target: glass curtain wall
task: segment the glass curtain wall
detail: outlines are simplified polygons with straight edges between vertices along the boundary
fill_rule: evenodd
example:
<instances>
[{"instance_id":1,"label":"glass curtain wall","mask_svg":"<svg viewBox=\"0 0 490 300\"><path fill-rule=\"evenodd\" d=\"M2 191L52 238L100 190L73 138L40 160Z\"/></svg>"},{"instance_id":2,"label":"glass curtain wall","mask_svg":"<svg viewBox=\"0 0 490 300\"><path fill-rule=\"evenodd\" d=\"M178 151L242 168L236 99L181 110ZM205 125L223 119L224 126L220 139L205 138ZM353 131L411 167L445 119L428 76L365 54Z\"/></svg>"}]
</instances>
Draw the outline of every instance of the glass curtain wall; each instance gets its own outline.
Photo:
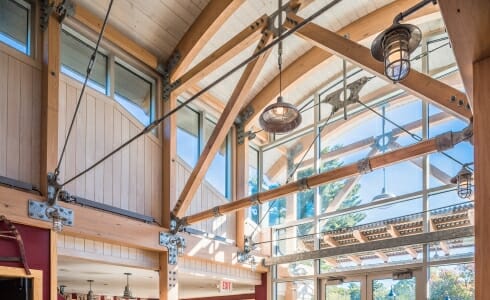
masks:
<instances>
[{"instance_id":1,"label":"glass curtain wall","mask_svg":"<svg viewBox=\"0 0 490 300\"><path fill-rule=\"evenodd\" d=\"M473 146L464 141L452 149L401 162L358 176L335 181L263 204L257 211L255 220L264 219L260 226L273 228L272 256L277 257L381 239L393 239L401 236L470 226L474 198L462 199L457 196L455 187L450 180L466 163L472 170ZM341 82L331 85L308 98L301 107L310 107L306 125L287 136L275 136L270 144L254 148L253 161L259 161L259 166L250 166L250 192L271 190L288 182L356 163L362 159L396 150L436 136L447 131L458 131L467 126L466 122L450 115L439 108L398 90L392 90L382 96L370 97L380 86L380 79L371 79L361 92L361 101L372 109L367 109L361 104L349 105L347 122L339 113L330 117L332 108L323 100L342 86ZM273 299L321 299L320 280L340 273L415 266L425 268L425 279L417 281L427 282L428 298L437 300L443 287L461 273L468 278L459 285L465 291L453 291L447 299L471 299L459 295L472 295L472 261L474 250L474 237L392 248L375 251L300 261L273 266ZM458 76L453 57L442 54L452 52L444 35L426 38L418 50L417 69L458 88L463 88L454 78ZM398 282L391 279L380 279L372 284L378 289L366 294L377 299L387 299L390 291L404 295L401 299L415 299L412 287L416 281ZM358 299L357 285L340 283L329 290L336 297L324 299ZM369 73L359 71L351 73L349 83ZM347 296L349 289L357 290ZM254 178L258 171L259 179Z\"/></svg>"}]
</instances>

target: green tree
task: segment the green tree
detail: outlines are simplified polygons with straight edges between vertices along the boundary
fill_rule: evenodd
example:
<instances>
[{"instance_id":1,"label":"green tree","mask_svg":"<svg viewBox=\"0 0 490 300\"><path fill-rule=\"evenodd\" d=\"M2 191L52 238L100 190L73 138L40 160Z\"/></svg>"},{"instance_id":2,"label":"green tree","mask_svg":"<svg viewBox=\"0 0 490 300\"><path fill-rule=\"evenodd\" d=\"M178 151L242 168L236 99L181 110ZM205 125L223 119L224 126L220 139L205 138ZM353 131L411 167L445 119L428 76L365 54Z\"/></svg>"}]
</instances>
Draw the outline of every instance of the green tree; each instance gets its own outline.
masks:
<instances>
[{"instance_id":1,"label":"green tree","mask_svg":"<svg viewBox=\"0 0 490 300\"><path fill-rule=\"evenodd\" d=\"M430 300L441 300L448 296L452 299L463 300L470 300L474 299L474 270L472 265L461 265L454 267L435 267L431 273L430 296Z\"/></svg>"},{"instance_id":2,"label":"green tree","mask_svg":"<svg viewBox=\"0 0 490 300\"><path fill-rule=\"evenodd\" d=\"M337 217L331 218L325 223L321 229L321 231L329 231L354 226L367 216L363 213L359 212L357 213L351 213ZM337 181L321 186L319 190L321 205L321 213L324 213L328 207L345 185L345 181ZM339 209L343 209L359 205L361 201L359 193L361 185L357 183L347 196L344 201L340 204ZM321 172L324 172L341 167L344 163L336 159L329 161L323 163L320 169ZM333 151L341 147L342 146L338 145L333 147L324 149L322 153Z\"/></svg>"}]
</instances>

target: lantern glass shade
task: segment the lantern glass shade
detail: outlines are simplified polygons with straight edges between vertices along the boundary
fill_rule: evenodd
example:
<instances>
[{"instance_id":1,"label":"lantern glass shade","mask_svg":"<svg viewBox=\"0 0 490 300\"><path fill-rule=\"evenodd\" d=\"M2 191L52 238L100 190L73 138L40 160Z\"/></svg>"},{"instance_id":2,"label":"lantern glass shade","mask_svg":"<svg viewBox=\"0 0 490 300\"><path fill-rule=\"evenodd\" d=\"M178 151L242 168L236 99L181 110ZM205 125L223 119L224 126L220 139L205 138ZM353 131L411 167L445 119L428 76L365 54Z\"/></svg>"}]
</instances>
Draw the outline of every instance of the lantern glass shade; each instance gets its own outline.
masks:
<instances>
[{"instance_id":1,"label":"lantern glass shade","mask_svg":"<svg viewBox=\"0 0 490 300\"><path fill-rule=\"evenodd\" d=\"M384 70L387 77L394 82L400 82L408 76L410 69L410 54L419 46L421 39L421 32L419 28L413 25L407 24L401 24L395 23L376 37L371 47L371 52L374 58L384 63Z\"/></svg>"},{"instance_id":2,"label":"lantern glass shade","mask_svg":"<svg viewBox=\"0 0 490 300\"><path fill-rule=\"evenodd\" d=\"M457 184L457 193L460 198L470 198L472 194L472 173L465 165L461 169L456 176L451 179L451 183L456 184Z\"/></svg>"},{"instance_id":3,"label":"lantern glass shade","mask_svg":"<svg viewBox=\"0 0 490 300\"><path fill-rule=\"evenodd\" d=\"M410 70L410 57L408 45L409 37L409 31L403 28L398 29L400 30L395 30L386 35L383 43L384 51L384 55L385 75L390 79L395 82L403 80L408 74Z\"/></svg>"},{"instance_id":4,"label":"lantern glass shade","mask_svg":"<svg viewBox=\"0 0 490 300\"><path fill-rule=\"evenodd\" d=\"M265 108L260 117L259 121L261 126L265 131L278 134L290 132L299 126L301 122L302 118L300 113L297 108L293 105L282 101L282 97L278 97L277 102Z\"/></svg>"}]
</instances>

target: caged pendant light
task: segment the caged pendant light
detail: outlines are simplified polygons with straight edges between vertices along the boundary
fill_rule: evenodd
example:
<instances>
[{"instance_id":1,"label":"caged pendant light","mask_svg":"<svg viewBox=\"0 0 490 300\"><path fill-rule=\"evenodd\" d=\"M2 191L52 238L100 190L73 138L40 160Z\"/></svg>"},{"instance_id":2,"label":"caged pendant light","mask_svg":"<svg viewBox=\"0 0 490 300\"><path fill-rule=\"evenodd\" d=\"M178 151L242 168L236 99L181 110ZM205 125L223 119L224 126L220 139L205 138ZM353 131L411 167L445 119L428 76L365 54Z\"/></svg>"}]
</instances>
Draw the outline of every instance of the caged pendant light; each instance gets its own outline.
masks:
<instances>
[{"instance_id":1,"label":"caged pendant light","mask_svg":"<svg viewBox=\"0 0 490 300\"><path fill-rule=\"evenodd\" d=\"M403 80L408 76L410 69L410 55L419 45L422 38L421 30L417 26L409 24L399 24L403 19L426 5L431 3L435 5L438 2L435 0L422 0L411 8L399 14L395 17L391 26L376 37L371 46L371 54L375 59L384 63L384 70L387 77L395 83Z\"/></svg>"},{"instance_id":2,"label":"caged pendant light","mask_svg":"<svg viewBox=\"0 0 490 300\"><path fill-rule=\"evenodd\" d=\"M295 106L289 103L283 101L282 92L282 51L283 53L282 41L280 41L278 45L278 57L279 79L279 95L277 99L277 102L266 107L260 116L259 121L262 128L267 132L277 134L283 134L291 131L298 127L302 120L301 114ZM278 18L279 38L282 33L282 0L279 0Z\"/></svg>"}]
</instances>

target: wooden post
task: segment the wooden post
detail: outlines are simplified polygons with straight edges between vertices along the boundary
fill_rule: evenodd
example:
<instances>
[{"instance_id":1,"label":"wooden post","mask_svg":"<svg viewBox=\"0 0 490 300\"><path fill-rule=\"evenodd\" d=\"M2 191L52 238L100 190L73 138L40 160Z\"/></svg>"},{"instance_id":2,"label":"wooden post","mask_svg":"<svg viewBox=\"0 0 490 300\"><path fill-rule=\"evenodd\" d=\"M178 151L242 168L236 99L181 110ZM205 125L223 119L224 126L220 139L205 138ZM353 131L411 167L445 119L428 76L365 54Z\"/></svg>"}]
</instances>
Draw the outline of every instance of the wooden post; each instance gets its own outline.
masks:
<instances>
[{"instance_id":1,"label":"wooden post","mask_svg":"<svg viewBox=\"0 0 490 300\"><path fill-rule=\"evenodd\" d=\"M46 195L47 189L47 173L55 170L58 158L58 115L59 93L60 48L60 40L61 26L56 17L51 14L47 28L43 34L42 85L41 130L41 163L40 172L41 184L40 189L43 195Z\"/></svg>"},{"instance_id":2,"label":"wooden post","mask_svg":"<svg viewBox=\"0 0 490 300\"><path fill-rule=\"evenodd\" d=\"M248 185L248 163L248 150L249 144L247 138L244 138L241 144L236 143L235 170L236 177L235 196L234 200L241 199L247 195ZM236 241L237 247L243 249L244 245L244 239L245 231L244 233L245 213L246 215L245 209L241 209L236 212Z\"/></svg>"},{"instance_id":3,"label":"wooden post","mask_svg":"<svg viewBox=\"0 0 490 300\"><path fill-rule=\"evenodd\" d=\"M170 215L171 210L176 201L175 178L176 139L176 114L173 114L163 122L162 139L163 137L163 173L162 171L163 182L162 227L169 228L171 216ZM177 103L177 96L172 92L168 100L164 100L163 109L163 114L167 113L176 107Z\"/></svg>"},{"instance_id":4,"label":"wooden post","mask_svg":"<svg viewBox=\"0 0 490 300\"><path fill-rule=\"evenodd\" d=\"M159 298L161 300L175 300L179 299L178 296L178 269L177 265L168 265L168 252L160 252L160 260L159 283L159 289L160 293Z\"/></svg>"},{"instance_id":5,"label":"wooden post","mask_svg":"<svg viewBox=\"0 0 490 300\"><path fill-rule=\"evenodd\" d=\"M473 84L474 138L475 160L475 207L474 212L475 216L475 282L476 286L475 291L475 300L482 300L490 298L490 288L488 284L490 280L490 271L488 267L488 258L490 255L490 223L487 218L490 212L490 187L488 184L488 179L490 175L490 119L487 114L490 112L490 86L488 83L490 76L490 56L473 64L473 76L474 80Z\"/></svg>"},{"instance_id":6,"label":"wooden post","mask_svg":"<svg viewBox=\"0 0 490 300\"><path fill-rule=\"evenodd\" d=\"M58 295L57 288L57 277L58 259L57 245L58 233L52 230L50 232L50 298L54 300L58 300L57 293Z\"/></svg>"}]
</instances>

